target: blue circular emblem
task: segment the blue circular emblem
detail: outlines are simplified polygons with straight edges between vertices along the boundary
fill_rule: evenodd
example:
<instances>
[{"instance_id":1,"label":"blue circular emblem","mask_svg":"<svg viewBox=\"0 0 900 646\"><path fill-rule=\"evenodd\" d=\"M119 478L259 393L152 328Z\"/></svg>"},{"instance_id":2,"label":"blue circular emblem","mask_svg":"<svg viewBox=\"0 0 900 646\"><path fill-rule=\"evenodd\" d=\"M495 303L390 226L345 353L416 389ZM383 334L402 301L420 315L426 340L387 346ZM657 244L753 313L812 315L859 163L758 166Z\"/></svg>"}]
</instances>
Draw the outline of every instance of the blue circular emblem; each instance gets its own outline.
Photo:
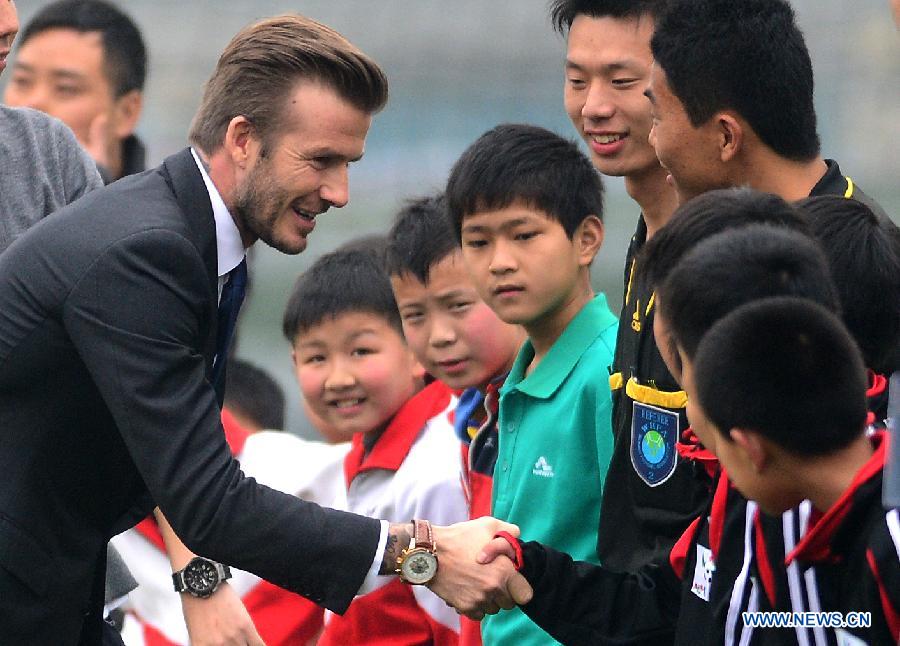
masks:
<instances>
[{"instance_id":1,"label":"blue circular emblem","mask_svg":"<svg viewBox=\"0 0 900 646\"><path fill-rule=\"evenodd\" d=\"M654 465L658 464L664 459L666 452L665 442L663 436L658 432L654 430L650 430L644 436L641 442L641 452L643 456L649 463Z\"/></svg>"}]
</instances>

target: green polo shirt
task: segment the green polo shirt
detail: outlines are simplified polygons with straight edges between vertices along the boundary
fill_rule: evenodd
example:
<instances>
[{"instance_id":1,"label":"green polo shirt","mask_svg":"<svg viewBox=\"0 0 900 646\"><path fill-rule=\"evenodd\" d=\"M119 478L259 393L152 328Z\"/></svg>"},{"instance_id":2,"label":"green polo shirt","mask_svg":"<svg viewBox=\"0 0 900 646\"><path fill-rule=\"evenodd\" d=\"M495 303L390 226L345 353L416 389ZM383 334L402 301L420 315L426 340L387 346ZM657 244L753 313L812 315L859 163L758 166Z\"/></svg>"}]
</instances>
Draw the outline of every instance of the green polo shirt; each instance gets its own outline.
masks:
<instances>
[{"instance_id":1,"label":"green polo shirt","mask_svg":"<svg viewBox=\"0 0 900 646\"><path fill-rule=\"evenodd\" d=\"M599 294L583 307L534 370L526 377L525 373L535 354L530 340L523 345L501 390L499 417L499 453L494 473L492 515L519 525L523 539L539 541L569 554L576 559L597 563L596 545L602 486L612 451L611 398L607 376L612 361L617 330L617 319L609 309L604 294ZM506 645L553 644L557 643L517 608L485 618L482 624L483 642L488 645Z\"/></svg>"}]
</instances>

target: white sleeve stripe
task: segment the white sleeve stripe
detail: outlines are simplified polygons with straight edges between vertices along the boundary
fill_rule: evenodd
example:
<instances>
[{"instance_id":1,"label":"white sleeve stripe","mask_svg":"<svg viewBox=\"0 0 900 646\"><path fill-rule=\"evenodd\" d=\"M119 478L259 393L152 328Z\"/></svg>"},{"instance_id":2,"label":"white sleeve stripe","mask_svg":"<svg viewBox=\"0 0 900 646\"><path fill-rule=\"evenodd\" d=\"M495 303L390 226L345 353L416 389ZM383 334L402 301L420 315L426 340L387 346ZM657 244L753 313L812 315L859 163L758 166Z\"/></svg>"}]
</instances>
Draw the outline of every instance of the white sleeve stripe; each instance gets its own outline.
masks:
<instances>
[{"instance_id":1,"label":"white sleeve stripe","mask_svg":"<svg viewBox=\"0 0 900 646\"><path fill-rule=\"evenodd\" d=\"M726 646L733 646L735 632L744 595L752 553L752 539L753 519L756 509L756 504L748 500L745 511L744 557L741 570L735 582L728 608L726 624L726 637L725 642Z\"/></svg>"},{"instance_id":2,"label":"white sleeve stripe","mask_svg":"<svg viewBox=\"0 0 900 646\"><path fill-rule=\"evenodd\" d=\"M758 587L755 581L751 579L751 587L747 610L750 612L757 612L759 608L759 602L758 598L759 592ZM740 639L740 646L748 646L752 640L753 630L752 626L745 626Z\"/></svg>"},{"instance_id":3,"label":"white sleeve stripe","mask_svg":"<svg viewBox=\"0 0 900 646\"><path fill-rule=\"evenodd\" d=\"M811 567L804 572L804 577L806 582L807 594L811 612L821 612L821 604L818 593L815 575L815 568ZM813 634L817 645L828 646L828 640L823 626L813 626Z\"/></svg>"},{"instance_id":4,"label":"white sleeve stripe","mask_svg":"<svg viewBox=\"0 0 900 646\"><path fill-rule=\"evenodd\" d=\"M805 612L805 606L803 602L803 595L800 587L799 572L799 568L795 560L787 567L788 585L791 600L792 610L796 612ZM794 548L795 544L793 526L794 510L789 510L783 514L782 519L785 554L789 554ZM808 636L802 627L798 626L796 629L797 639L800 646L809 646Z\"/></svg>"},{"instance_id":5,"label":"white sleeve stripe","mask_svg":"<svg viewBox=\"0 0 900 646\"><path fill-rule=\"evenodd\" d=\"M897 553L898 560L900 560L900 510L896 509L892 509L886 513L886 521L893 544Z\"/></svg>"}]
</instances>

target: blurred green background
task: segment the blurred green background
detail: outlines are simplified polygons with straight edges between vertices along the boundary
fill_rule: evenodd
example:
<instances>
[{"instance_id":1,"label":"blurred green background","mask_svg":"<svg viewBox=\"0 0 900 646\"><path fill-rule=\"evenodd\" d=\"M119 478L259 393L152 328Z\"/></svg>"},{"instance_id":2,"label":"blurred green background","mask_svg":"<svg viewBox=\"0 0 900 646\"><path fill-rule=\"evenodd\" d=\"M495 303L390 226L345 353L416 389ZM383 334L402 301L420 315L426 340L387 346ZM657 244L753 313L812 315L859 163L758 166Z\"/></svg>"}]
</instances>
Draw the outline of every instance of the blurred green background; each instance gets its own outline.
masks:
<instances>
[{"instance_id":1,"label":"blurred green background","mask_svg":"<svg viewBox=\"0 0 900 646\"><path fill-rule=\"evenodd\" d=\"M150 56L150 72L139 133L148 146L151 165L186 145L186 132L206 80L226 42L242 27L257 18L295 10L335 27L384 66L392 87L388 107L374 120L364 160L351 169L351 204L320 217L306 253L289 258L260 245L252 256L253 291L241 317L238 355L269 370L283 386L288 400L287 430L310 437L312 432L301 411L298 390L291 371L289 346L279 333L282 311L293 280L317 257L357 235L385 232L397 207L405 200L440 188L454 159L481 133L501 122L530 122L573 138L575 134L562 108L564 40L550 29L546 0L312 0L291 2L275 0L130 0L118 2L143 29ZM793 0L816 71L816 103L824 155L837 159L845 171L896 218L900 210L900 169L897 162L900 127L900 37L892 22L887 0ZM606 291L615 310L621 303L624 254L639 211L625 193L621 179L607 178L606 243L593 268L595 288ZM17 4L23 25L47 1L21 0Z\"/></svg>"}]
</instances>

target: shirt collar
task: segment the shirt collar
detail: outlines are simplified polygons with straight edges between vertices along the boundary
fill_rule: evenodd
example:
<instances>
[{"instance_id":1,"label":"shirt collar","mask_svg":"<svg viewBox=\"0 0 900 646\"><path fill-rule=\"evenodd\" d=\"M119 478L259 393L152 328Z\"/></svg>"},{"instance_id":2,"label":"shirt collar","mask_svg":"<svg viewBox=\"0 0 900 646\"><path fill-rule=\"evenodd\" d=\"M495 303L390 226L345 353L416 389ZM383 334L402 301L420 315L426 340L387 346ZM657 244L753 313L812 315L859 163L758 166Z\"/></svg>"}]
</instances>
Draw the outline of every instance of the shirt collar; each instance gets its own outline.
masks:
<instances>
[{"instance_id":1,"label":"shirt collar","mask_svg":"<svg viewBox=\"0 0 900 646\"><path fill-rule=\"evenodd\" d=\"M871 457L856 474L850 486L839 499L808 531L795 548L786 556L785 564L790 565L795 559L804 563L831 562L840 558L841 542L838 536L842 529L851 526L854 534L858 532L858 524L851 522L852 518L867 509L867 503L876 504L881 490L881 477L885 460L886 445L884 432L877 432L870 437L875 449Z\"/></svg>"},{"instance_id":2,"label":"shirt collar","mask_svg":"<svg viewBox=\"0 0 900 646\"><path fill-rule=\"evenodd\" d=\"M525 373L534 356L534 349L530 339L526 341L518 355L501 391L502 395L516 388L529 396L544 399L551 397L567 377L585 352L603 332L618 321L608 308L605 295L601 293L589 301L568 325L532 373L526 376Z\"/></svg>"},{"instance_id":3,"label":"shirt collar","mask_svg":"<svg viewBox=\"0 0 900 646\"><path fill-rule=\"evenodd\" d=\"M345 482L348 488L355 477L365 470L382 469L396 472L402 464L417 439L428 422L446 410L451 402L452 391L444 384L436 380L408 400L396 413L381 436L377 440L367 456L363 444L363 434L359 433L353 435L350 451L345 458L344 465Z\"/></svg>"},{"instance_id":4,"label":"shirt collar","mask_svg":"<svg viewBox=\"0 0 900 646\"><path fill-rule=\"evenodd\" d=\"M208 174L195 149L191 147L191 152L201 174L209 195L214 217L216 229L217 257L217 275L221 278L233 270L244 258L245 250L237 227L220 194Z\"/></svg>"},{"instance_id":5,"label":"shirt collar","mask_svg":"<svg viewBox=\"0 0 900 646\"><path fill-rule=\"evenodd\" d=\"M814 186L810 192L810 196L831 195L843 195L848 198L853 197L853 190L852 185L842 173L837 161L830 159L825 159L826 171Z\"/></svg>"}]
</instances>

